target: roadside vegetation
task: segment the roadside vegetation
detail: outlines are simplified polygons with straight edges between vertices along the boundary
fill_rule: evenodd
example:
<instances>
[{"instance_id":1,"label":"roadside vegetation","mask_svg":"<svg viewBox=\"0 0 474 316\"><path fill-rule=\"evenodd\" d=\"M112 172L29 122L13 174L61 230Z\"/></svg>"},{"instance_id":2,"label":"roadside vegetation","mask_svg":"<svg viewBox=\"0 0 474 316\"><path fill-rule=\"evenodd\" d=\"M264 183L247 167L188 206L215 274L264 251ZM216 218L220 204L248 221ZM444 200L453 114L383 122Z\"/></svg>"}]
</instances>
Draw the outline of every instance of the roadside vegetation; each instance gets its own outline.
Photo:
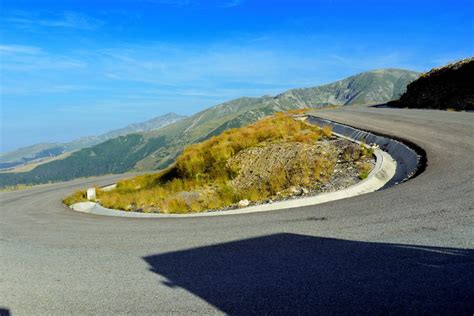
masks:
<instances>
[{"instance_id":1,"label":"roadside vegetation","mask_svg":"<svg viewBox=\"0 0 474 316\"><path fill-rule=\"evenodd\" d=\"M172 166L159 173L143 175L119 182L115 190L106 192L97 189L97 198L104 207L132 211L174 213L197 212L225 208L246 200L250 202L264 201L279 196L291 195L290 191L296 187L319 186L329 181L338 159L338 154L328 142L316 147L316 142L330 139L332 132L330 126L318 127L294 119L292 115L303 111L295 111L286 113L278 113L245 127L228 130L201 143L187 146ZM80 191L63 200L68 205L85 200L85 192ZM263 166L264 171L259 171L259 164Z\"/></svg>"},{"instance_id":2,"label":"roadside vegetation","mask_svg":"<svg viewBox=\"0 0 474 316\"><path fill-rule=\"evenodd\" d=\"M15 185L3 187L0 188L0 192L4 192L20 190L28 189L32 187L33 187L33 185L17 184L19 185Z\"/></svg>"}]
</instances>

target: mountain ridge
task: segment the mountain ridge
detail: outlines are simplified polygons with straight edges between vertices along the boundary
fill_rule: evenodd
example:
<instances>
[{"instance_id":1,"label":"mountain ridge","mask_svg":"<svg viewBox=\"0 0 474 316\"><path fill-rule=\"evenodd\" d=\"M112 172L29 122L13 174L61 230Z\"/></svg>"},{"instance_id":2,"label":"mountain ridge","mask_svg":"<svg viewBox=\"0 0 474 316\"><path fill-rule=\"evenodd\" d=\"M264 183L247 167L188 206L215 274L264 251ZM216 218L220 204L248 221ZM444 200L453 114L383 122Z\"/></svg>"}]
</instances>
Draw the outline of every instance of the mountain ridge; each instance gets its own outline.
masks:
<instances>
[{"instance_id":1,"label":"mountain ridge","mask_svg":"<svg viewBox=\"0 0 474 316\"><path fill-rule=\"evenodd\" d=\"M64 143L56 142L35 144L23 147L7 152L0 154L0 168L9 168L50 157L55 157L64 153L73 151L84 148L90 147L116 137L133 133L150 131L154 129L157 129L176 122L187 117L171 112L164 114L142 122L133 123L121 128L115 129L96 136L86 136Z\"/></svg>"},{"instance_id":2,"label":"mountain ridge","mask_svg":"<svg viewBox=\"0 0 474 316\"><path fill-rule=\"evenodd\" d=\"M196 143L218 134L227 129L252 123L265 116L277 112L305 108L320 108L330 106L347 106L363 104L385 103L398 97L408 84L419 76L418 72L394 69L383 69L359 74L331 83L316 87L291 89L274 96L250 97L243 97L222 103L199 112L182 120L159 129L143 133L125 135L88 148L82 149L61 160L57 160L37 167L31 171L20 174L0 174L0 186L31 182L38 183L48 181L69 180L79 176L91 176L129 171L147 171L158 170L170 165L186 145ZM118 162L117 157L123 160Z\"/></svg>"}]
</instances>

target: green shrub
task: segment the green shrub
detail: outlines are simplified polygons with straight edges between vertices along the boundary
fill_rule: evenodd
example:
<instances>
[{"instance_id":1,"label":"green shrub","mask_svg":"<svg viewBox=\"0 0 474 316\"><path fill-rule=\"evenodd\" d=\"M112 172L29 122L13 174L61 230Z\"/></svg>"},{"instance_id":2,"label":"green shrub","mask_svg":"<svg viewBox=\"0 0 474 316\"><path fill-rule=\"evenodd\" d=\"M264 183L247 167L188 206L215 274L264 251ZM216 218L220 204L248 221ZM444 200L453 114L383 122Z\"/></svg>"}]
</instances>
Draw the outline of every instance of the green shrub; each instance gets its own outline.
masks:
<instances>
[{"instance_id":1,"label":"green shrub","mask_svg":"<svg viewBox=\"0 0 474 316\"><path fill-rule=\"evenodd\" d=\"M364 163L359 164L358 168L359 170L359 178L362 180L367 178L370 173L371 169L372 169L372 165L368 163L364 162Z\"/></svg>"}]
</instances>

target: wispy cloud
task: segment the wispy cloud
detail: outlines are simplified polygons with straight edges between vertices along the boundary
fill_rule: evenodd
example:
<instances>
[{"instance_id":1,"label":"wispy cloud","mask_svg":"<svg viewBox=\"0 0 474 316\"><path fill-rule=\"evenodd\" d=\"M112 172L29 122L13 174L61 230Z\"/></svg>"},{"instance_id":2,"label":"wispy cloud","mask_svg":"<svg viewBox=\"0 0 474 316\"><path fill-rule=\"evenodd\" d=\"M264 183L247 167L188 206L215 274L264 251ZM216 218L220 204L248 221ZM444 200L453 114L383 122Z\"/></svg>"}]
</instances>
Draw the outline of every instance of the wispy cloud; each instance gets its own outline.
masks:
<instances>
[{"instance_id":1,"label":"wispy cloud","mask_svg":"<svg viewBox=\"0 0 474 316\"><path fill-rule=\"evenodd\" d=\"M31 71L32 73L44 70L50 71L53 70L59 70L72 69L85 68L88 63L82 60L59 55L44 53L31 55L20 55L19 54L13 55L2 54L2 60L0 63L0 68L5 71L6 70L17 72Z\"/></svg>"},{"instance_id":2,"label":"wispy cloud","mask_svg":"<svg viewBox=\"0 0 474 316\"><path fill-rule=\"evenodd\" d=\"M87 90L90 88L83 86L52 83L51 84L42 82L22 82L17 81L13 82L10 82L7 84L0 86L0 94L12 96L12 95L21 96L35 94L33 95L44 94L61 94L74 92Z\"/></svg>"},{"instance_id":3,"label":"wispy cloud","mask_svg":"<svg viewBox=\"0 0 474 316\"><path fill-rule=\"evenodd\" d=\"M245 1L243 0L223 0L225 1L220 1L218 6L222 8L228 8L235 7L240 5Z\"/></svg>"},{"instance_id":4,"label":"wispy cloud","mask_svg":"<svg viewBox=\"0 0 474 316\"><path fill-rule=\"evenodd\" d=\"M21 12L11 16L7 16L4 20L15 25L22 27L38 27L36 26L55 28L70 28L84 30L95 30L103 24L103 21L86 15L74 12L62 12L62 13L53 15L44 13L40 14L39 13L33 14L29 12Z\"/></svg>"},{"instance_id":5,"label":"wispy cloud","mask_svg":"<svg viewBox=\"0 0 474 316\"><path fill-rule=\"evenodd\" d=\"M35 54L41 52L41 48L32 46L14 45L4 45L0 44L0 54Z\"/></svg>"},{"instance_id":6,"label":"wispy cloud","mask_svg":"<svg viewBox=\"0 0 474 316\"><path fill-rule=\"evenodd\" d=\"M49 93L63 93L81 90L83 88L76 83L71 83L75 76L70 74L73 72L77 73L87 68L87 61L78 58L50 52L38 47L32 46L18 45L0 44L0 71L2 74L2 83L0 86L0 95L35 95Z\"/></svg>"},{"instance_id":7,"label":"wispy cloud","mask_svg":"<svg viewBox=\"0 0 474 316\"><path fill-rule=\"evenodd\" d=\"M242 4L246 0L215 0L212 2L208 0L141 0L150 3L175 6L179 7L200 6L209 5L214 6L220 8L229 8L238 6Z\"/></svg>"},{"instance_id":8,"label":"wispy cloud","mask_svg":"<svg viewBox=\"0 0 474 316\"><path fill-rule=\"evenodd\" d=\"M94 60L100 62L103 76L111 80L134 82L155 85L170 85L195 89L215 89L236 88L235 95L246 94L252 89L252 94L277 92L280 88L317 84L321 82L321 76L319 72L327 61L317 54L313 55L307 54L303 56L298 50L273 50L263 47L255 47L255 42L245 44L239 43L234 45L220 44L211 45L205 48L199 47L181 47L163 44L111 49L98 51ZM337 61L332 60L332 67Z\"/></svg>"},{"instance_id":9,"label":"wispy cloud","mask_svg":"<svg viewBox=\"0 0 474 316\"><path fill-rule=\"evenodd\" d=\"M144 0L145 2L159 4L177 6L186 6L198 4L198 1L194 0Z\"/></svg>"},{"instance_id":10,"label":"wispy cloud","mask_svg":"<svg viewBox=\"0 0 474 316\"><path fill-rule=\"evenodd\" d=\"M289 88L318 85L340 79L355 73L376 68L401 67L409 68L410 55L399 52L372 52L362 49L346 54L328 44L326 50L308 48L315 44L308 42L312 39L301 39L301 43L289 42L280 38L277 43L281 41L289 44L282 48L268 43L272 38L266 37L257 42L251 39L230 43L214 43L204 47L197 44L145 43L105 49L101 48L57 53L49 52L37 47L13 45L0 45L0 53L5 52L0 66L8 77L16 78L18 82L4 82L3 93L27 94L72 92L89 88L83 86L84 82L107 95L130 99L193 98L197 101L214 102L244 95L253 96L277 93ZM28 85L18 85L22 78L28 78ZM307 45L305 50L298 49Z\"/></svg>"}]
</instances>

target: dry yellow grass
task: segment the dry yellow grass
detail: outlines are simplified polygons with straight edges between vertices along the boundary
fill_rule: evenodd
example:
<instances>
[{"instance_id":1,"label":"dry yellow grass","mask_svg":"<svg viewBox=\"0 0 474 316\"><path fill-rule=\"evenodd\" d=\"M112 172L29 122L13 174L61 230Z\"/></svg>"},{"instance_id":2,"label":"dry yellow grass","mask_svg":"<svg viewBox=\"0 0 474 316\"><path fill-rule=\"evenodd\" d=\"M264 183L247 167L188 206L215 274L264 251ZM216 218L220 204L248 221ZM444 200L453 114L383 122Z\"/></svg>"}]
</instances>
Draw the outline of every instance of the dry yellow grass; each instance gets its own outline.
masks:
<instances>
[{"instance_id":1,"label":"dry yellow grass","mask_svg":"<svg viewBox=\"0 0 474 316\"><path fill-rule=\"evenodd\" d=\"M78 191L62 200L64 204L65 203L66 205L70 205L77 202L77 201L81 201L85 200L86 196L86 192L84 191Z\"/></svg>"},{"instance_id":2,"label":"dry yellow grass","mask_svg":"<svg viewBox=\"0 0 474 316\"><path fill-rule=\"evenodd\" d=\"M329 125L325 125L324 127L323 125L322 131L323 135L327 137L330 137L332 134L332 127Z\"/></svg>"},{"instance_id":3,"label":"dry yellow grass","mask_svg":"<svg viewBox=\"0 0 474 316\"><path fill-rule=\"evenodd\" d=\"M140 210L146 212L158 210L165 213L196 212L211 209L216 209L232 205L243 199L254 201L265 199L282 189L285 183L289 181L296 184L303 184L308 181L308 177L299 179L289 179L283 170L275 174L271 182L260 187L243 190L236 190L230 185L230 181L236 176L238 170L234 170L227 165L228 160L242 150L252 147L275 142L300 142L313 143L323 137L331 136L331 128L327 126L320 128L293 119L290 113L278 113L248 126L229 130L204 142L186 147L173 166L159 173L138 176L129 180L120 181L115 190L107 192L97 190L97 199L106 207L124 210ZM78 192L64 200L67 205L83 199L84 193ZM324 169L325 161L312 168L306 166L307 170L324 176Z\"/></svg>"}]
</instances>

